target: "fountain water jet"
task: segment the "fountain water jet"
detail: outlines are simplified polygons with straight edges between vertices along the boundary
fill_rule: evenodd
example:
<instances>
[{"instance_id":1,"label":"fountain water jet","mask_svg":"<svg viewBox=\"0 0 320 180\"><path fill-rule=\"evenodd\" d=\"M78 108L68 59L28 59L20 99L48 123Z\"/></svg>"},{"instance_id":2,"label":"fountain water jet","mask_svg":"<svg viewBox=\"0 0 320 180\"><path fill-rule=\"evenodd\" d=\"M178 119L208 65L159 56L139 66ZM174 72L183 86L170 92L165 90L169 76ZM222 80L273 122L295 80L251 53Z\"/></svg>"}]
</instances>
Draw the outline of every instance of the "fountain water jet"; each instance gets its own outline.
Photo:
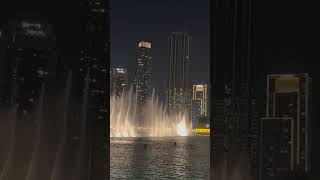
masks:
<instances>
[{"instance_id":1,"label":"fountain water jet","mask_svg":"<svg viewBox=\"0 0 320 180\"><path fill-rule=\"evenodd\" d=\"M165 106L161 103L159 103L159 99L155 96L154 89L152 95L146 102L142 108L143 117L137 124L137 97L132 88L127 92L123 93L120 97L111 96L110 101L110 117L111 121L110 126L110 137L136 137L140 136L151 137L178 136L186 136L190 134L191 128L186 112L178 112L170 114ZM138 124L141 126L136 126Z\"/></svg>"}]
</instances>

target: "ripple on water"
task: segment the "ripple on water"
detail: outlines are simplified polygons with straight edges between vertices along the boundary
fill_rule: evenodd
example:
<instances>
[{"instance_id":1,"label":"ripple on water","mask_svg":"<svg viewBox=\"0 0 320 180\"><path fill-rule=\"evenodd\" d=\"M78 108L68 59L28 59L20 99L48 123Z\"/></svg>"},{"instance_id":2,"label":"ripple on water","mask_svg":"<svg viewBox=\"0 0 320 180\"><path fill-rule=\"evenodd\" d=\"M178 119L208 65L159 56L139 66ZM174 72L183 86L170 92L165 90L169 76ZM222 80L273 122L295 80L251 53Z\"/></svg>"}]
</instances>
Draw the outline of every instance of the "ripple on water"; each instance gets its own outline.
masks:
<instances>
[{"instance_id":1,"label":"ripple on water","mask_svg":"<svg viewBox=\"0 0 320 180\"><path fill-rule=\"evenodd\" d=\"M111 149L110 153L111 161L111 174L110 178L113 179L182 179L209 179L209 162L210 156L209 149L209 137L175 137L171 138L143 138L138 140L135 138L111 138ZM145 144L147 144L147 148L143 148ZM176 146L174 146L174 142L176 142Z\"/></svg>"}]
</instances>

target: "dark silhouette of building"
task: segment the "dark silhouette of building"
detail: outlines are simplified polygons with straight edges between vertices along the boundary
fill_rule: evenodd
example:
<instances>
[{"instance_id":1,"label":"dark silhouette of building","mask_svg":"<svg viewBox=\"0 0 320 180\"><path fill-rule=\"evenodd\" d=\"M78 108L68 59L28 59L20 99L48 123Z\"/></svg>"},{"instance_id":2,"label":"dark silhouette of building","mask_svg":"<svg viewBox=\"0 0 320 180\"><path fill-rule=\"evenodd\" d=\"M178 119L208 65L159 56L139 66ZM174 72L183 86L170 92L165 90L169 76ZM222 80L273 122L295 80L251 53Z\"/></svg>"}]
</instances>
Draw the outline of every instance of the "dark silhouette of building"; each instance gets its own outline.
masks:
<instances>
[{"instance_id":1,"label":"dark silhouette of building","mask_svg":"<svg viewBox=\"0 0 320 180\"><path fill-rule=\"evenodd\" d=\"M1 28L0 31L0 105L5 105L9 103L10 97L9 99L10 89L7 87L10 86L10 70L9 63L11 62L6 59L8 40L8 36L6 30L5 31L4 27L0 27Z\"/></svg>"},{"instance_id":2,"label":"dark silhouette of building","mask_svg":"<svg viewBox=\"0 0 320 180\"><path fill-rule=\"evenodd\" d=\"M128 91L128 74L127 69L123 68L112 68L110 72L110 90L111 95L113 95L117 97L121 96L127 89Z\"/></svg>"},{"instance_id":3,"label":"dark silhouette of building","mask_svg":"<svg viewBox=\"0 0 320 180\"><path fill-rule=\"evenodd\" d=\"M214 155L209 157L211 157L211 179L230 179L245 180L256 179L257 173L257 142L258 128L255 110L254 79L254 65L252 55L252 4L251 0L236 1L230 0L215 0L210 2L211 22L211 70L212 74L211 83L211 103L212 113L210 127L212 127L211 136L211 151Z\"/></svg>"},{"instance_id":4,"label":"dark silhouette of building","mask_svg":"<svg viewBox=\"0 0 320 180\"><path fill-rule=\"evenodd\" d=\"M81 0L81 25L79 29L81 33L81 41L78 53L78 64L74 64L69 67L64 66L67 59L58 58L56 44L55 33L50 25L41 21L27 20L17 20L1 28L0 39L0 100L1 134L0 143L3 147L0 151L0 179L7 180L40 180L44 179L59 180L73 180L104 179L108 178L109 162L109 151L108 147L109 139L108 117L109 103L108 99L109 93L109 58L110 54L109 19L109 1Z\"/></svg>"},{"instance_id":5,"label":"dark silhouette of building","mask_svg":"<svg viewBox=\"0 0 320 180\"><path fill-rule=\"evenodd\" d=\"M293 135L293 157L292 161L293 165L293 170L298 173L309 173L311 169L310 165L311 159L310 154L311 156L311 119L312 97L311 91L312 89L312 80L308 74L274 74L268 75L267 84L267 96L266 117L289 117L293 118L293 128L294 126Z\"/></svg>"},{"instance_id":6,"label":"dark silhouette of building","mask_svg":"<svg viewBox=\"0 0 320 180\"><path fill-rule=\"evenodd\" d=\"M152 61L151 48L151 43L142 41L138 43L137 58L136 64L135 85L135 90L137 94L137 98L138 118L138 124L139 126L144 124L143 113L143 106L146 102L146 100L150 97L151 93L151 65Z\"/></svg>"},{"instance_id":7,"label":"dark silhouette of building","mask_svg":"<svg viewBox=\"0 0 320 180\"><path fill-rule=\"evenodd\" d=\"M11 94L18 104L19 110L24 114L29 114L36 107L34 107L40 94L42 84L49 81L49 79L54 79L56 72L57 56L55 38L52 27L50 25L38 22L28 21L17 21L12 23L7 27L9 28L10 38L7 59L10 63L10 72L12 84L11 90L13 94Z\"/></svg>"},{"instance_id":8,"label":"dark silhouette of building","mask_svg":"<svg viewBox=\"0 0 320 180\"><path fill-rule=\"evenodd\" d=\"M79 175L79 179L104 179L109 176L107 174L109 167L109 150L106 145L109 144L109 118L108 114L109 106L108 96L110 95L109 82L110 45L109 26L109 1L99 0L81 0L80 35L80 89L79 89L82 107L78 110L83 114L80 115L84 128L81 136L81 140L85 149L81 149L86 166L78 171L85 171L87 175Z\"/></svg>"},{"instance_id":9,"label":"dark silhouette of building","mask_svg":"<svg viewBox=\"0 0 320 180\"><path fill-rule=\"evenodd\" d=\"M3 165L3 170L0 174L1 178L14 180L27 178L36 179L47 175L48 172L41 170L49 168L54 160L54 150L55 142L47 140L56 135L54 125L58 124L59 120L53 121L46 117L50 116L48 112L53 102L49 97L52 96L56 89L56 72L57 60L56 39L51 25L40 21L28 20L16 20L9 23L6 27L3 35L6 37L5 44L5 54L2 61L6 70L1 78L7 78L2 81L6 85L3 87L6 91L1 91L2 100L10 110L11 114L10 118L7 117L4 121L11 121L10 129L12 133L8 136L8 151L6 155L7 158ZM47 148L51 149L45 154L43 150ZM36 158L34 153L38 153ZM51 127L51 132L48 127Z\"/></svg>"},{"instance_id":10,"label":"dark silhouette of building","mask_svg":"<svg viewBox=\"0 0 320 180\"><path fill-rule=\"evenodd\" d=\"M271 180L286 179L293 170L294 164L294 148L293 144L294 126L294 119L288 117L286 118L279 118L275 117L269 118L261 118L260 130L260 134L259 173L259 180Z\"/></svg>"},{"instance_id":11,"label":"dark silhouette of building","mask_svg":"<svg viewBox=\"0 0 320 180\"><path fill-rule=\"evenodd\" d=\"M169 37L169 64L168 87L168 101L167 101L170 112L182 112L186 111L191 120L191 101L192 97L191 70L191 62L190 45L191 37L188 33L182 32L172 32Z\"/></svg>"}]
</instances>

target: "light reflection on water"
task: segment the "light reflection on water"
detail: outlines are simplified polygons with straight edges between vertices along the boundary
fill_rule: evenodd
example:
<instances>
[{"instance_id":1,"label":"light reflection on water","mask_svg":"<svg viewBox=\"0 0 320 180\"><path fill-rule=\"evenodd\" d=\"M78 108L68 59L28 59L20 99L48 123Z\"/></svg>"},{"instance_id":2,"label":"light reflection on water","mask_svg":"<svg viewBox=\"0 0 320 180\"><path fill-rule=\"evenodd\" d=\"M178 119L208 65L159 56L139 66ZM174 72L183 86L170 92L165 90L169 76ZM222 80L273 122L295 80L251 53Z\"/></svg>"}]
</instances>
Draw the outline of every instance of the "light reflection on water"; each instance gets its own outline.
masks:
<instances>
[{"instance_id":1,"label":"light reflection on water","mask_svg":"<svg viewBox=\"0 0 320 180\"><path fill-rule=\"evenodd\" d=\"M209 172L210 166L209 162L210 156L210 144L209 137L169 137L165 138L111 138L110 155L111 159L110 170L111 174L110 179L148 180L169 179L179 179L183 180L190 179L194 180L199 179L209 179Z\"/></svg>"}]
</instances>

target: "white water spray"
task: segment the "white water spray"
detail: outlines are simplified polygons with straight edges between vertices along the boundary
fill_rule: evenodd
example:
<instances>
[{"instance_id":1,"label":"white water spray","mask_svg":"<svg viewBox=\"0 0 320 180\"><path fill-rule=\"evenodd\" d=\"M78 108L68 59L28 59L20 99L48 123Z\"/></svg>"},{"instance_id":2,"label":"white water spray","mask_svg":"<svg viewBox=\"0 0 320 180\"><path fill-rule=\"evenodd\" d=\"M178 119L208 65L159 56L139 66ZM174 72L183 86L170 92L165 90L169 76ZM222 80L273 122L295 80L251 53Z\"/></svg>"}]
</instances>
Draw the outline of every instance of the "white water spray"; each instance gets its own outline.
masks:
<instances>
[{"instance_id":1,"label":"white water spray","mask_svg":"<svg viewBox=\"0 0 320 180\"><path fill-rule=\"evenodd\" d=\"M137 97L131 88L128 92L124 93L118 98L111 96L110 101L110 137L154 137L177 136L188 136L191 131L191 127L187 117L186 113L182 112L175 113L170 115L166 107L161 103L159 103L158 97L156 97L153 90L152 96L150 97L142 108L143 118L142 122L137 123ZM143 124L143 126L137 126L137 124Z\"/></svg>"}]
</instances>

